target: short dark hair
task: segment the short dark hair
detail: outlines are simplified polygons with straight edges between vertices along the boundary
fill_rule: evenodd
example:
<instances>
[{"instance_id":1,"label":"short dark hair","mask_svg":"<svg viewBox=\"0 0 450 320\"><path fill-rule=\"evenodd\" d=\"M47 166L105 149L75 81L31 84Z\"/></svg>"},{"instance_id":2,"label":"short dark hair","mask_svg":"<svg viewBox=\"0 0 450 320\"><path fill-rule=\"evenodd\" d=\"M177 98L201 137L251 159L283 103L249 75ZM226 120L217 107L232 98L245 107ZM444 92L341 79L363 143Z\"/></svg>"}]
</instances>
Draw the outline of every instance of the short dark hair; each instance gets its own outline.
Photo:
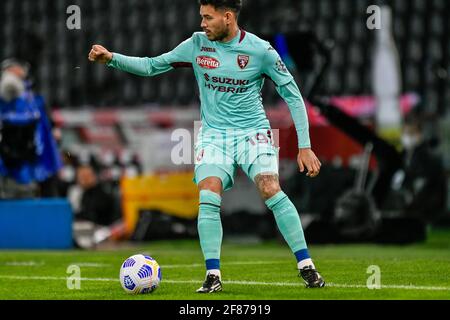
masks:
<instances>
[{"instance_id":1,"label":"short dark hair","mask_svg":"<svg viewBox=\"0 0 450 320\"><path fill-rule=\"evenodd\" d=\"M216 9L230 9L234 11L237 15L241 11L242 5L242 0L199 0L199 4L202 5L211 5Z\"/></svg>"}]
</instances>

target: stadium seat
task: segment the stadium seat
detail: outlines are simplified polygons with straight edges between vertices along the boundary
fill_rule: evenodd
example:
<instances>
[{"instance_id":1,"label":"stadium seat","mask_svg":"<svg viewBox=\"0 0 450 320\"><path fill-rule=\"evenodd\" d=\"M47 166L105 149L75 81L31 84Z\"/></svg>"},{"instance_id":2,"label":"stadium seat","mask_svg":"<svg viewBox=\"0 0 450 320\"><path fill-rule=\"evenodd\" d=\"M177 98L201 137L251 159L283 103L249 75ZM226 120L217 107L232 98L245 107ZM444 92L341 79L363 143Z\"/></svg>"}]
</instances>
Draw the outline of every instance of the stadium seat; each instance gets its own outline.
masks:
<instances>
[{"instance_id":1,"label":"stadium seat","mask_svg":"<svg viewBox=\"0 0 450 320\"><path fill-rule=\"evenodd\" d=\"M184 1L177 3L160 0L107 1L95 0L82 2L82 30L67 31L65 11L70 1L2 0L0 4L0 15L3 27L0 33L0 58L17 54L19 45L17 39L24 31L34 33L42 38L44 49L37 64L36 82L40 91L45 93L50 105L60 104L69 107L81 107L85 104L94 105L105 105L108 101L121 102L126 101L131 106L143 103L180 103L188 100L195 101L196 85L192 78L181 76L174 81L183 81L170 96L166 84L159 85L160 79L148 79L147 85L156 88L155 93L132 97L130 88L131 84L117 85L114 99L90 89L85 77L93 76L97 87L105 87L110 77L84 62L89 47L95 42L103 43L112 50L131 55L155 56L170 50L193 33L200 30L200 20L197 3ZM416 76L426 74L430 65L448 65L450 46L445 28L450 4L444 0L389 0L383 1L353 0L277 0L247 1L240 18L242 27L257 34L294 31L310 26L321 41L331 39L336 41L331 68L325 76L322 93L328 95L371 94L370 82L366 81L368 71L355 73L363 65L368 65L372 59L370 48L374 40L374 33L363 26L367 16L366 10L369 5L386 3L392 7L394 15L394 35L403 65L402 74L404 91L415 91L427 97L431 91L436 95L438 88L431 86L421 86ZM63 52L71 52L80 66L91 70L81 76L79 69L76 76L70 78L74 83L65 85L61 74L75 72L69 67L55 68L67 60ZM280 100L272 87L264 91L266 101L273 103ZM73 88L85 93L83 98L73 98ZM405 60L416 65L421 70L408 70ZM123 84L129 76L121 75L114 79ZM347 83L352 78L351 85L331 84L335 81ZM347 74L347 70L351 70L352 74Z\"/></svg>"}]
</instances>

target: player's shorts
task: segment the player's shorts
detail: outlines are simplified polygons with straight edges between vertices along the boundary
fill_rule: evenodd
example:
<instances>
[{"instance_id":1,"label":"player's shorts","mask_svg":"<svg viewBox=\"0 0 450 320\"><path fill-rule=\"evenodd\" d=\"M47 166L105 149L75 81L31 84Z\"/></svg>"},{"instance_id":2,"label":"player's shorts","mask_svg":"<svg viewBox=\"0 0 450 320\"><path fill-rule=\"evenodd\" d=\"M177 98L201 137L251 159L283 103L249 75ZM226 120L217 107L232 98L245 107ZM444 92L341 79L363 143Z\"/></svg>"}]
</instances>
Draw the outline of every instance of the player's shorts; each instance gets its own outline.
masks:
<instances>
[{"instance_id":1,"label":"player's shorts","mask_svg":"<svg viewBox=\"0 0 450 320\"><path fill-rule=\"evenodd\" d=\"M248 130L237 129L224 131L207 128L201 128L199 132L195 146L195 167L194 182L197 184L206 178L211 177L217 177L221 179L224 191L231 189L234 183L234 179L237 168L240 167L247 176L254 181L254 179L258 174L265 173L271 173L278 174L278 148L274 146L274 139L272 130L268 129Z\"/></svg>"}]
</instances>

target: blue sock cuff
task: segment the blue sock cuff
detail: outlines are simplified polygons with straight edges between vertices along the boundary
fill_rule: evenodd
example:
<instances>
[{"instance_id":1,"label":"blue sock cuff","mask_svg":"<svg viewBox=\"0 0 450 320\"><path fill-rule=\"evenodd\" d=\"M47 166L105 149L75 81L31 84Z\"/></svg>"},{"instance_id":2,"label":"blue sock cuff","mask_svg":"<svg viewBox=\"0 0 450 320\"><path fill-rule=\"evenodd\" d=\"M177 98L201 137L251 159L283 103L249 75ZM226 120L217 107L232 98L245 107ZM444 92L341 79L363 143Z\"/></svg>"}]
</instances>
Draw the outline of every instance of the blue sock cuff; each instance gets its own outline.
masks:
<instances>
[{"instance_id":1,"label":"blue sock cuff","mask_svg":"<svg viewBox=\"0 0 450 320\"><path fill-rule=\"evenodd\" d=\"M272 210L273 207L285 198L288 196L282 191L279 192L269 199L265 201L265 203L268 208Z\"/></svg>"},{"instance_id":2,"label":"blue sock cuff","mask_svg":"<svg viewBox=\"0 0 450 320\"><path fill-rule=\"evenodd\" d=\"M298 263L299 262L303 260L311 258L309 254L308 249L302 249L294 253L296 257Z\"/></svg>"},{"instance_id":3,"label":"blue sock cuff","mask_svg":"<svg viewBox=\"0 0 450 320\"><path fill-rule=\"evenodd\" d=\"M221 205L221 201L222 199L220 195L211 191L207 190L202 190L201 189L199 199L200 197L200 204L205 203L213 204L214 205L219 206Z\"/></svg>"},{"instance_id":4,"label":"blue sock cuff","mask_svg":"<svg viewBox=\"0 0 450 320\"><path fill-rule=\"evenodd\" d=\"M218 259L209 259L205 261L206 265L206 269L208 270L215 269L220 269L220 260Z\"/></svg>"}]
</instances>

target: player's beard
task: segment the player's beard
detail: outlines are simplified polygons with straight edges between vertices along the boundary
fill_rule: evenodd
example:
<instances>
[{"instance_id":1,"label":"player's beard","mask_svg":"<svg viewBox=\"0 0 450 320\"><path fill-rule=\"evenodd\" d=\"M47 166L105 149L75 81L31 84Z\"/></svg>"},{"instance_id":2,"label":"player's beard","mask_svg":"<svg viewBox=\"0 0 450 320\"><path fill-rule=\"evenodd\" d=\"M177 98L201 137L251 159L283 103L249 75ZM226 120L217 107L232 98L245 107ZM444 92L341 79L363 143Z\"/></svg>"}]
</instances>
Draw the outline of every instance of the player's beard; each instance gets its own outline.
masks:
<instances>
[{"instance_id":1,"label":"player's beard","mask_svg":"<svg viewBox=\"0 0 450 320\"><path fill-rule=\"evenodd\" d=\"M215 36L211 39L208 40L212 41L221 41L226 38L229 34L230 33L230 29L229 27L225 25L224 27L215 34L212 35Z\"/></svg>"}]
</instances>

